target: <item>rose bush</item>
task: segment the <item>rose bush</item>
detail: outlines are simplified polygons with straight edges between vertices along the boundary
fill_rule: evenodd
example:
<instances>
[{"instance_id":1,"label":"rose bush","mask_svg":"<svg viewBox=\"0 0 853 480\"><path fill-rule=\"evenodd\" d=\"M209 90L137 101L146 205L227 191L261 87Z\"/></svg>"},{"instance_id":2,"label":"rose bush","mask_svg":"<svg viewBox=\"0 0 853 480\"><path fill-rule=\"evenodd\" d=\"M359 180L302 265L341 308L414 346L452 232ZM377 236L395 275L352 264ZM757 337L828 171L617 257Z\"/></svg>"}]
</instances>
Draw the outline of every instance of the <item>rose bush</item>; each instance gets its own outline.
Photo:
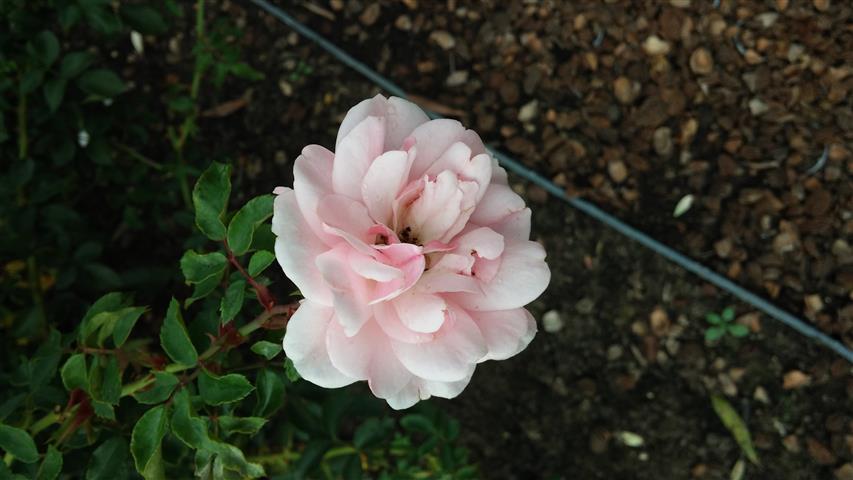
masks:
<instances>
[{"instance_id":1,"label":"rose bush","mask_svg":"<svg viewBox=\"0 0 853 480\"><path fill-rule=\"evenodd\" d=\"M432 395L452 399L466 387L479 361L507 359L524 349L536 334L536 322L524 306L542 294L551 277L542 245L529 240L531 213L520 196L509 187L505 170L487 152L479 136L453 119L430 120L420 108L404 99L378 95L351 108L340 126L334 153L318 145L307 145L295 162L293 188L277 187L272 228L277 238L275 248L280 265L305 298L290 321L282 346L302 378L329 389L366 379L372 392L395 409L406 408Z\"/></svg>"}]
</instances>

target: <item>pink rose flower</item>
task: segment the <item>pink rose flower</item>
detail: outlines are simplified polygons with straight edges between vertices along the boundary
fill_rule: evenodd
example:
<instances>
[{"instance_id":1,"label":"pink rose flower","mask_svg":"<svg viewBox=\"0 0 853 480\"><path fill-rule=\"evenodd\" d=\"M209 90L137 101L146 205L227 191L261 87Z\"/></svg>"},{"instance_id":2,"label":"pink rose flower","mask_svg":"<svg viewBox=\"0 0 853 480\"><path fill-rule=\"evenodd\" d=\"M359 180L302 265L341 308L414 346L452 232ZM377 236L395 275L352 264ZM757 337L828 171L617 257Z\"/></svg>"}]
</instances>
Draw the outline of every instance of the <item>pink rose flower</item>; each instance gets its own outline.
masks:
<instances>
[{"instance_id":1,"label":"pink rose flower","mask_svg":"<svg viewBox=\"0 0 853 480\"><path fill-rule=\"evenodd\" d=\"M295 162L294 189L277 187L272 229L277 236L275 253L285 273L298 287L305 298L289 323L282 346L302 378L329 389L366 379L373 393L398 410L432 396L454 398L467 386L479 361L507 359L524 349L536 334L536 322L524 306L539 296L551 280L542 245L529 240L531 215L522 198L508 186L507 174L487 152L479 136L453 119L430 120L420 108L404 99L378 95L351 108L340 126L334 153L318 145L308 145Z\"/></svg>"}]
</instances>

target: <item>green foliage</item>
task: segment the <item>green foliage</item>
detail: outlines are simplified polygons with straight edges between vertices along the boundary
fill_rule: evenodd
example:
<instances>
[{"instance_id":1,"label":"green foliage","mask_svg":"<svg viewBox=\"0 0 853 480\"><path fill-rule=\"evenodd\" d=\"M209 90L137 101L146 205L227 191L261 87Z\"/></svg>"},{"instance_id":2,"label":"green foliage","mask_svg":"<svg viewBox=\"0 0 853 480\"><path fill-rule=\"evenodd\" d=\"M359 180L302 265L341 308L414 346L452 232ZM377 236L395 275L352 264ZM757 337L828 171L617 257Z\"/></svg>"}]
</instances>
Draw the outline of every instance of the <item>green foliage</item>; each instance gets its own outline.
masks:
<instances>
[{"instance_id":1,"label":"green foliage","mask_svg":"<svg viewBox=\"0 0 853 480\"><path fill-rule=\"evenodd\" d=\"M39 460L39 456L38 451L32 438L28 432L22 429L14 427L8 425L0 424L0 448L25 463L33 463Z\"/></svg>"},{"instance_id":2,"label":"green foliage","mask_svg":"<svg viewBox=\"0 0 853 480\"><path fill-rule=\"evenodd\" d=\"M160 333L160 342L163 349L172 360L179 364L191 367L197 364L198 358L198 354L190 338L183 320L178 302L173 298L170 303Z\"/></svg>"},{"instance_id":3,"label":"green foliage","mask_svg":"<svg viewBox=\"0 0 853 480\"><path fill-rule=\"evenodd\" d=\"M0 356L8 367L0 379L0 478L116 480L135 478L473 478L475 474L455 441L459 425L426 405L399 420L362 385L328 392L302 381L281 347L287 319L297 305L278 271L273 272L272 195L262 195L233 208L231 165L219 156L210 166L196 161L219 154L193 142L199 130L200 94L234 78L256 80L262 76L242 60L239 31L227 17L207 28L204 2L118 2L103 0L24 1L0 2L0 120L0 208L2 272L0 279ZM126 57L145 62L125 44L133 31L142 34L144 46L173 36L173 18L195 14L192 75L177 65L175 85L163 86L159 77L130 77Z\"/></svg>"},{"instance_id":4,"label":"green foliage","mask_svg":"<svg viewBox=\"0 0 853 480\"><path fill-rule=\"evenodd\" d=\"M710 313L706 316L706 320L710 325L705 332L705 339L709 342L714 342L719 340L727 334L737 338L741 338L747 336L749 332L748 326L734 322L735 317L735 313L732 307L726 307L720 314Z\"/></svg>"}]
</instances>

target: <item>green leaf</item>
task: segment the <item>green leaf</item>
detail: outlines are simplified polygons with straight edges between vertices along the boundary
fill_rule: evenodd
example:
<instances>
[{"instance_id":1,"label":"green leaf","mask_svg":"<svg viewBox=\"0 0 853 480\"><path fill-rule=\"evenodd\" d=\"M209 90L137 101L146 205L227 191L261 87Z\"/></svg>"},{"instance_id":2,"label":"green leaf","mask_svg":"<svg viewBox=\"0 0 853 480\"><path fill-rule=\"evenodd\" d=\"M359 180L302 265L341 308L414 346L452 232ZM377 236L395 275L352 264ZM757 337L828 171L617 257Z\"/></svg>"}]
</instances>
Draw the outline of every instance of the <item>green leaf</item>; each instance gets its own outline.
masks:
<instances>
[{"instance_id":1,"label":"green leaf","mask_svg":"<svg viewBox=\"0 0 853 480\"><path fill-rule=\"evenodd\" d=\"M106 69L98 69L88 71L82 75L77 80L78 87L85 92L94 95L107 98L114 97L125 91L125 86L120 77L110 70Z\"/></svg>"},{"instance_id":2,"label":"green leaf","mask_svg":"<svg viewBox=\"0 0 853 480\"><path fill-rule=\"evenodd\" d=\"M322 439L312 439L306 446L300 457L294 465L292 470L296 478L301 479L306 477L311 470L321 462L323 456L330 448L331 444L328 440Z\"/></svg>"},{"instance_id":3,"label":"green leaf","mask_svg":"<svg viewBox=\"0 0 853 480\"><path fill-rule=\"evenodd\" d=\"M58 331L51 329L49 337L38 349L33 357L29 362L29 384L32 392L51 381L54 377L62 356L61 341L61 336Z\"/></svg>"},{"instance_id":4,"label":"green leaf","mask_svg":"<svg viewBox=\"0 0 853 480\"><path fill-rule=\"evenodd\" d=\"M271 252L264 250L259 250L251 256L248 267L248 272L250 276L254 277L260 274L275 261L275 255Z\"/></svg>"},{"instance_id":5,"label":"green leaf","mask_svg":"<svg viewBox=\"0 0 853 480\"><path fill-rule=\"evenodd\" d=\"M44 70L36 69L32 69L24 72L21 78L20 89L22 94L27 94L34 91L39 86L42 84L44 77Z\"/></svg>"},{"instance_id":6,"label":"green leaf","mask_svg":"<svg viewBox=\"0 0 853 480\"><path fill-rule=\"evenodd\" d=\"M36 463L39 459L39 453L31 436L24 430L6 425L0 423L0 448L12 455L17 459L24 463Z\"/></svg>"},{"instance_id":7,"label":"green leaf","mask_svg":"<svg viewBox=\"0 0 853 480\"><path fill-rule=\"evenodd\" d=\"M275 371L266 368L259 371L256 379L257 387L257 402L253 412L253 416L264 417L269 417L279 409L283 405L285 397L284 393L285 391L284 383L280 377Z\"/></svg>"},{"instance_id":8,"label":"green leaf","mask_svg":"<svg viewBox=\"0 0 853 480\"><path fill-rule=\"evenodd\" d=\"M161 447L161 442L167 431L167 410L165 405L160 405L150 409L138 420L133 429L131 436L131 444L130 448L135 464L137 471L141 473L145 471L152 459Z\"/></svg>"},{"instance_id":9,"label":"green leaf","mask_svg":"<svg viewBox=\"0 0 853 480\"><path fill-rule=\"evenodd\" d=\"M761 465L752 441L750 433L744 422L728 401L723 397L719 395L712 395L711 399L714 410L724 425L730 432L745 455L750 461L756 465Z\"/></svg>"},{"instance_id":10,"label":"green leaf","mask_svg":"<svg viewBox=\"0 0 853 480\"><path fill-rule=\"evenodd\" d=\"M257 354L262 356L268 360L270 360L282 352L282 346L283 345L263 340L257 342L251 346L251 351Z\"/></svg>"},{"instance_id":11,"label":"green leaf","mask_svg":"<svg viewBox=\"0 0 853 480\"><path fill-rule=\"evenodd\" d=\"M134 393L133 396L139 403L146 404L158 404L164 402L172 393L180 380L173 374L166 372L153 372L155 379L152 385L145 390Z\"/></svg>"},{"instance_id":12,"label":"green leaf","mask_svg":"<svg viewBox=\"0 0 853 480\"><path fill-rule=\"evenodd\" d=\"M68 53L64 56L61 63L59 73L60 77L66 80L70 80L83 72L90 66L94 59L94 57L88 52L82 51Z\"/></svg>"},{"instance_id":13,"label":"green leaf","mask_svg":"<svg viewBox=\"0 0 853 480\"><path fill-rule=\"evenodd\" d=\"M237 433L241 434L254 435L264 426L267 421L266 419L258 417L246 417L220 416L217 420L223 435L226 436Z\"/></svg>"},{"instance_id":14,"label":"green leaf","mask_svg":"<svg viewBox=\"0 0 853 480\"><path fill-rule=\"evenodd\" d=\"M730 322L734 319L735 315L735 310L731 307L726 307L722 312L722 319L726 322Z\"/></svg>"},{"instance_id":15,"label":"green leaf","mask_svg":"<svg viewBox=\"0 0 853 480\"><path fill-rule=\"evenodd\" d=\"M162 348L172 360L180 364L188 366L195 366L198 360L198 354L190 339L180 311L180 306L176 300L172 298L163 324L160 331L160 340Z\"/></svg>"},{"instance_id":16,"label":"green leaf","mask_svg":"<svg viewBox=\"0 0 853 480\"><path fill-rule=\"evenodd\" d=\"M86 364L86 359L84 353L79 353L73 355L66 361L61 370L61 377L65 388L69 391L78 388L88 393L89 389L88 372Z\"/></svg>"},{"instance_id":17,"label":"green leaf","mask_svg":"<svg viewBox=\"0 0 853 480\"><path fill-rule=\"evenodd\" d=\"M364 449L375 445L390 436L393 431L394 421L391 417L386 417L381 419L375 418L369 418L356 429L353 439L353 445L358 449Z\"/></svg>"},{"instance_id":18,"label":"green leaf","mask_svg":"<svg viewBox=\"0 0 853 480\"><path fill-rule=\"evenodd\" d=\"M749 328L742 324L737 323L728 325L728 332L735 337L741 338L747 336L749 333Z\"/></svg>"},{"instance_id":19,"label":"green leaf","mask_svg":"<svg viewBox=\"0 0 853 480\"><path fill-rule=\"evenodd\" d=\"M292 383L297 382L301 377L291 359L287 358L285 361L284 368L287 379Z\"/></svg>"},{"instance_id":20,"label":"green leaf","mask_svg":"<svg viewBox=\"0 0 853 480\"><path fill-rule=\"evenodd\" d=\"M234 281L230 284L221 300L220 308L221 320L221 324L226 324L235 318L242 308L245 295L246 284L245 280L239 279Z\"/></svg>"},{"instance_id":21,"label":"green leaf","mask_svg":"<svg viewBox=\"0 0 853 480\"><path fill-rule=\"evenodd\" d=\"M714 326L706 329L705 336L706 341L711 342L718 340L725 334L726 328L722 326Z\"/></svg>"},{"instance_id":22,"label":"green leaf","mask_svg":"<svg viewBox=\"0 0 853 480\"><path fill-rule=\"evenodd\" d=\"M127 463L129 451L127 441L122 437L117 436L109 439L98 446L94 451L89 461L86 473L86 480L116 480L129 478L129 471Z\"/></svg>"},{"instance_id":23,"label":"green leaf","mask_svg":"<svg viewBox=\"0 0 853 480\"><path fill-rule=\"evenodd\" d=\"M226 230L222 218L226 209L231 189L230 175L231 169L230 165L214 162L200 177L194 187L192 196L195 209L195 219L198 229L212 240L217 241L225 240Z\"/></svg>"},{"instance_id":24,"label":"green leaf","mask_svg":"<svg viewBox=\"0 0 853 480\"><path fill-rule=\"evenodd\" d=\"M221 376L216 376L204 369L198 379L199 392L204 402L210 405L219 405L236 402L246 397L255 389L244 375L234 373Z\"/></svg>"},{"instance_id":25,"label":"green leaf","mask_svg":"<svg viewBox=\"0 0 853 480\"><path fill-rule=\"evenodd\" d=\"M36 478L38 480L53 480L57 478L62 469L63 461L62 455L53 445L49 445L44 459L37 473Z\"/></svg>"},{"instance_id":26,"label":"green leaf","mask_svg":"<svg viewBox=\"0 0 853 480\"><path fill-rule=\"evenodd\" d=\"M75 25L81 19L81 10L77 5L71 4L72 5L67 5L61 8L59 12L59 21L62 28L66 31Z\"/></svg>"},{"instance_id":27,"label":"green leaf","mask_svg":"<svg viewBox=\"0 0 853 480\"><path fill-rule=\"evenodd\" d=\"M80 343L86 344L87 338L101 327L108 318L104 316L98 317L99 314L120 310L126 306L124 297L121 293L113 292L100 297L88 310L81 322L78 339Z\"/></svg>"},{"instance_id":28,"label":"green leaf","mask_svg":"<svg viewBox=\"0 0 853 480\"><path fill-rule=\"evenodd\" d=\"M195 449L199 449L204 448L209 445L210 441L208 434L208 427L205 420L192 414L189 393L185 388L177 392L174 397L174 409L171 421L171 429L173 434L189 447Z\"/></svg>"},{"instance_id":29,"label":"green leaf","mask_svg":"<svg viewBox=\"0 0 853 480\"><path fill-rule=\"evenodd\" d=\"M112 333L115 346L120 347L125 343L132 329L141 315L147 310L143 307L128 307L118 312L118 318L116 319Z\"/></svg>"},{"instance_id":30,"label":"green leaf","mask_svg":"<svg viewBox=\"0 0 853 480\"><path fill-rule=\"evenodd\" d=\"M89 376L92 398L114 405L118 405L121 395L121 374L117 357L113 355L102 357Z\"/></svg>"},{"instance_id":31,"label":"green leaf","mask_svg":"<svg viewBox=\"0 0 853 480\"><path fill-rule=\"evenodd\" d=\"M115 411L112 405L108 403L101 401L97 400L93 400L92 403L93 409L97 417L103 418L114 421L116 420Z\"/></svg>"},{"instance_id":32,"label":"green leaf","mask_svg":"<svg viewBox=\"0 0 853 480\"><path fill-rule=\"evenodd\" d=\"M219 285L222 279L224 273L224 269L217 275L215 275L199 283L195 284L193 292L191 296L185 300L184 307L187 308L198 300L204 298L214 291Z\"/></svg>"},{"instance_id":33,"label":"green leaf","mask_svg":"<svg viewBox=\"0 0 853 480\"><path fill-rule=\"evenodd\" d=\"M0 406L0 423L1 423L19 408L30 395L27 393L20 393L5 400Z\"/></svg>"},{"instance_id":34,"label":"green leaf","mask_svg":"<svg viewBox=\"0 0 853 480\"><path fill-rule=\"evenodd\" d=\"M51 112L55 112L60 105L64 96L66 87L66 80L59 78L51 78L44 84L43 89L45 99Z\"/></svg>"},{"instance_id":35,"label":"green leaf","mask_svg":"<svg viewBox=\"0 0 853 480\"><path fill-rule=\"evenodd\" d=\"M162 456L162 445L155 450L154 454L149 461L144 470L140 472L142 476L145 480L166 480L165 471L165 467Z\"/></svg>"},{"instance_id":36,"label":"green leaf","mask_svg":"<svg viewBox=\"0 0 853 480\"><path fill-rule=\"evenodd\" d=\"M718 325L722 323L722 319L718 314L714 313L710 313L706 315L706 321L709 323L713 325Z\"/></svg>"},{"instance_id":37,"label":"green leaf","mask_svg":"<svg viewBox=\"0 0 853 480\"><path fill-rule=\"evenodd\" d=\"M214 277L220 277L228 262L227 258L221 252L213 252L205 254L200 254L188 249L182 257L180 261L181 269L187 283L194 284L200 283Z\"/></svg>"},{"instance_id":38,"label":"green leaf","mask_svg":"<svg viewBox=\"0 0 853 480\"><path fill-rule=\"evenodd\" d=\"M420 414L410 414L403 417L400 421L401 426L407 431L421 433L435 433L435 427L429 418Z\"/></svg>"},{"instance_id":39,"label":"green leaf","mask_svg":"<svg viewBox=\"0 0 853 480\"><path fill-rule=\"evenodd\" d=\"M88 25L98 33L106 35L113 35L119 32L122 27L121 23L113 11L108 2L100 0L78 0L77 3L81 6Z\"/></svg>"},{"instance_id":40,"label":"green leaf","mask_svg":"<svg viewBox=\"0 0 853 480\"><path fill-rule=\"evenodd\" d=\"M48 67L54 63L58 57L60 49L60 46L57 38L52 32L47 30L41 32L35 37L33 45L35 50L35 55L37 55L40 62L46 67Z\"/></svg>"},{"instance_id":41,"label":"green leaf","mask_svg":"<svg viewBox=\"0 0 853 480\"><path fill-rule=\"evenodd\" d=\"M258 227L272 215L274 198L272 195L264 195L255 198L246 203L232 218L228 227L227 238L229 247L235 255L239 256L247 252L251 245L255 230Z\"/></svg>"},{"instance_id":42,"label":"green leaf","mask_svg":"<svg viewBox=\"0 0 853 480\"><path fill-rule=\"evenodd\" d=\"M213 455L212 468L214 478L235 479L250 479L266 477L266 473L261 465L248 462L241 450L233 445L221 442L211 442L207 449ZM197 468L199 466L197 458Z\"/></svg>"},{"instance_id":43,"label":"green leaf","mask_svg":"<svg viewBox=\"0 0 853 480\"><path fill-rule=\"evenodd\" d=\"M150 35L157 35L165 33L168 27L162 16L153 8L144 5L122 5L120 9L120 13L123 19L135 30L143 34Z\"/></svg>"}]
</instances>

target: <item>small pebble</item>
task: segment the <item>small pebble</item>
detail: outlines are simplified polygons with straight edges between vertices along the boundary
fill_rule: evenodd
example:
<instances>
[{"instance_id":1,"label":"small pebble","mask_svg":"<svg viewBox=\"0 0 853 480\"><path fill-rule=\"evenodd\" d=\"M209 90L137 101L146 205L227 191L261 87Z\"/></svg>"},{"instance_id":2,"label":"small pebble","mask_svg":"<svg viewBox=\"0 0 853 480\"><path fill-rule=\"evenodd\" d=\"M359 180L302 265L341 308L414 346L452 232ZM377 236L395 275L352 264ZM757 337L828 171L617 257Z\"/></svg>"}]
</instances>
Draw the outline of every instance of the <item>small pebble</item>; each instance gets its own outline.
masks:
<instances>
[{"instance_id":1,"label":"small pebble","mask_svg":"<svg viewBox=\"0 0 853 480\"><path fill-rule=\"evenodd\" d=\"M543 315L542 321L544 330L549 333L555 333L560 331L564 326L564 322L560 313L556 310L550 310Z\"/></svg>"},{"instance_id":2,"label":"small pebble","mask_svg":"<svg viewBox=\"0 0 853 480\"><path fill-rule=\"evenodd\" d=\"M518 116L518 120L522 122L528 122L532 120L537 116L538 112L538 100L532 100L520 108Z\"/></svg>"},{"instance_id":3,"label":"small pebble","mask_svg":"<svg viewBox=\"0 0 853 480\"><path fill-rule=\"evenodd\" d=\"M692 53L689 61L691 70L695 73L702 75L710 74L713 70L713 59L709 51L705 48L699 47Z\"/></svg>"},{"instance_id":4,"label":"small pebble","mask_svg":"<svg viewBox=\"0 0 853 480\"><path fill-rule=\"evenodd\" d=\"M749 101L749 107L750 111L753 116L759 116L767 112L769 109L768 105L760 99L756 97Z\"/></svg>"},{"instance_id":5,"label":"small pebble","mask_svg":"<svg viewBox=\"0 0 853 480\"><path fill-rule=\"evenodd\" d=\"M783 389L787 390L796 389L809 385L811 382L811 377L800 370L793 370L786 373L783 378Z\"/></svg>"},{"instance_id":6,"label":"small pebble","mask_svg":"<svg viewBox=\"0 0 853 480\"><path fill-rule=\"evenodd\" d=\"M643 48L645 52L649 55L665 55L669 53L671 48L668 42L665 41L656 35L652 35L646 39L643 43Z\"/></svg>"},{"instance_id":7,"label":"small pebble","mask_svg":"<svg viewBox=\"0 0 853 480\"><path fill-rule=\"evenodd\" d=\"M455 47L455 39L451 34L446 31L442 30L436 30L431 33L429 38L434 42L440 47L445 50L449 50Z\"/></svg>"}]
</instances>

